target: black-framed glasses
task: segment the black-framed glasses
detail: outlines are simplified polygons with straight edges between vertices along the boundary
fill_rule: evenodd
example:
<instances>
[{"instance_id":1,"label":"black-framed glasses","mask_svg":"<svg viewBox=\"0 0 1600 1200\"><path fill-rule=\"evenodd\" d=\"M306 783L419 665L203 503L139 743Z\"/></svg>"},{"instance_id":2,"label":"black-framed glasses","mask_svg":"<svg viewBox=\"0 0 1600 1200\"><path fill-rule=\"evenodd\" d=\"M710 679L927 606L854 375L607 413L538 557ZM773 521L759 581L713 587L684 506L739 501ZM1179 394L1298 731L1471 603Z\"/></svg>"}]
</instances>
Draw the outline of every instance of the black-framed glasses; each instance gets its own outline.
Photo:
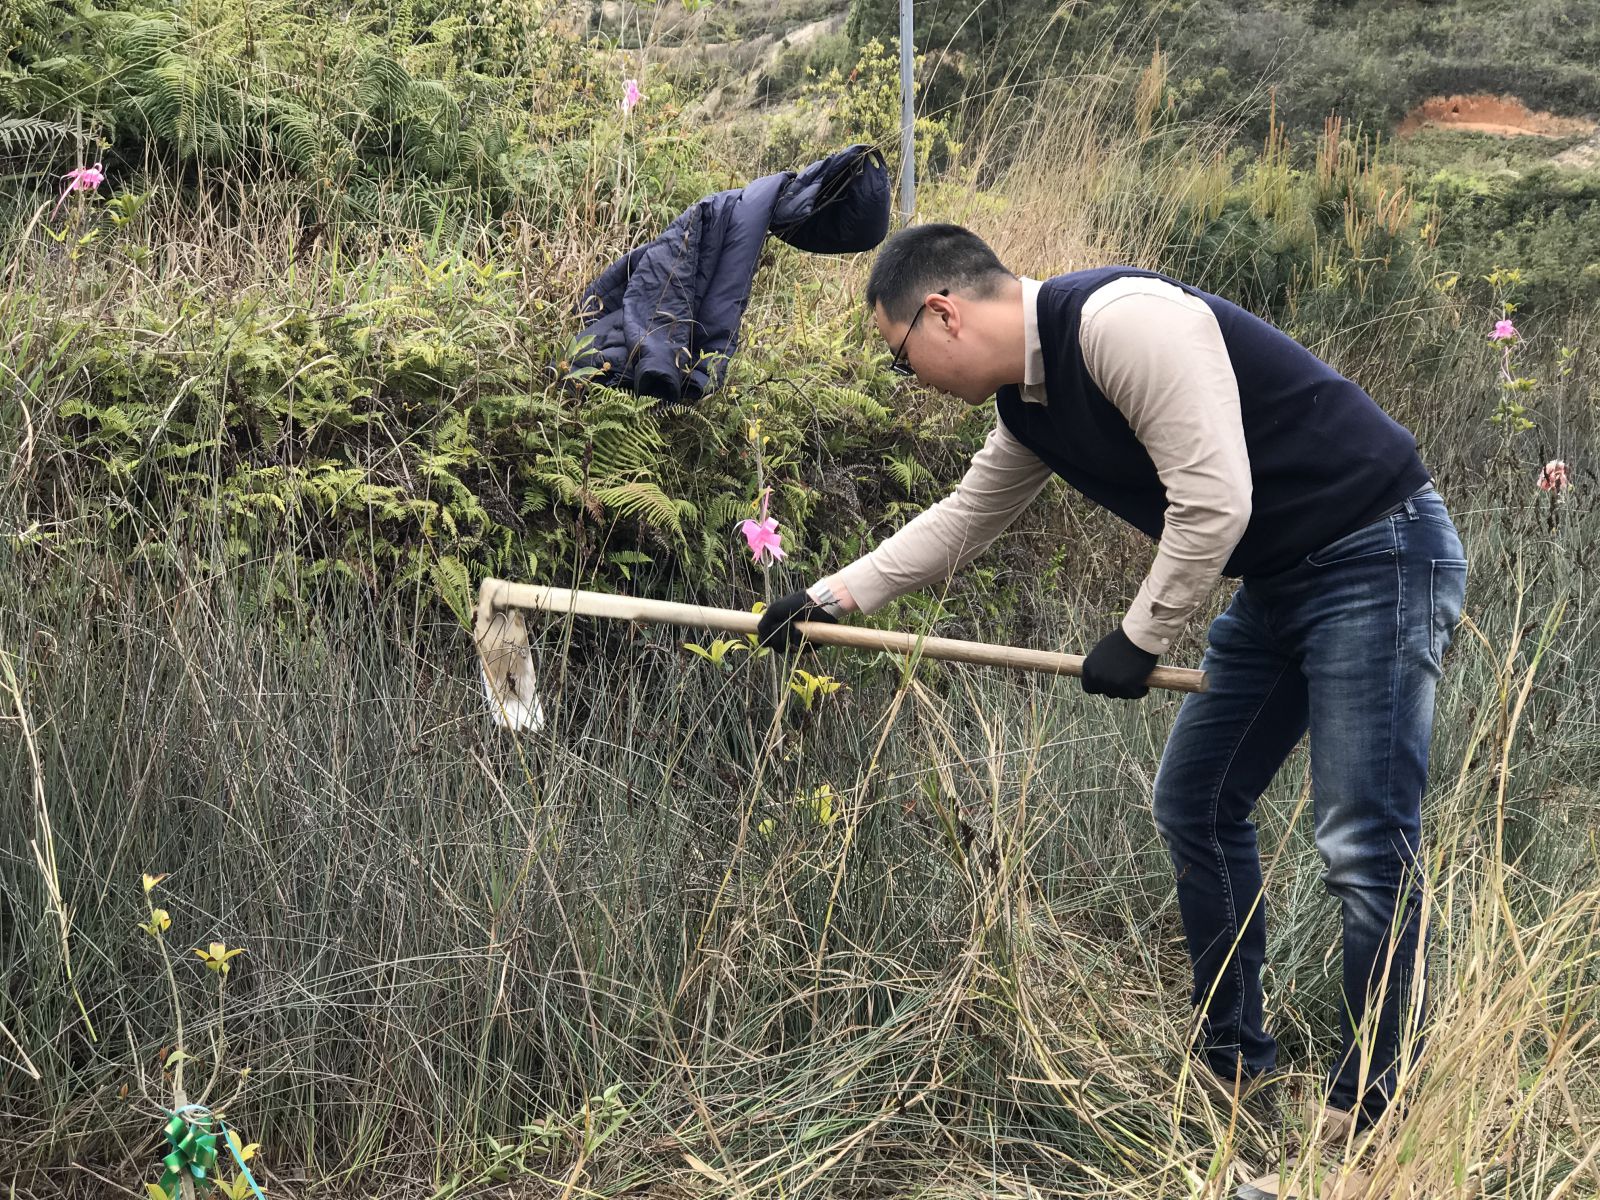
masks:
<instances>
[{"instance_id":1,"label":"black-framed glasses","mask_svg":"<svg viewBox=\"0 0 1600 1200\"><path fill-rule=\"evenodd\" d=\"M891 372L902 377L914 377L916 373L904 357L904 352L909 339L926 307L926 300L914 316L895 354L890 367ZM950 289L941 289L937 294L941 296L948 296Z\"/></svg>"}]
</instances>

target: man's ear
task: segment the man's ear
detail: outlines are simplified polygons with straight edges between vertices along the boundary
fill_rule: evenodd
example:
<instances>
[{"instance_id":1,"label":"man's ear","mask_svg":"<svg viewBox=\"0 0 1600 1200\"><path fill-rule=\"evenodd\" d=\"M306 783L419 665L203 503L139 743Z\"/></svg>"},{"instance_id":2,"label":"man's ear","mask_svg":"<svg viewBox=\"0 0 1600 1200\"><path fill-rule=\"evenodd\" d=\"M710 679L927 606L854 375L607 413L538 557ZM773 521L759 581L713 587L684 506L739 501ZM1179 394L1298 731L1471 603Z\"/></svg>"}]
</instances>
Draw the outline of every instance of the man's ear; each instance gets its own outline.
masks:
<instances>
[{"instance_id":1,"label":"man's ear","mask_svg":"<svg viewBox=\"0 0 1600 1200\"><path fill-rule=\"evenodd\" d=\"M931 317L940 322L949 333L956 334L960 329L962 316L959 302L953 297L940 293L932 293L927 296L925 303Z\"/></svg>"}]
</instances>

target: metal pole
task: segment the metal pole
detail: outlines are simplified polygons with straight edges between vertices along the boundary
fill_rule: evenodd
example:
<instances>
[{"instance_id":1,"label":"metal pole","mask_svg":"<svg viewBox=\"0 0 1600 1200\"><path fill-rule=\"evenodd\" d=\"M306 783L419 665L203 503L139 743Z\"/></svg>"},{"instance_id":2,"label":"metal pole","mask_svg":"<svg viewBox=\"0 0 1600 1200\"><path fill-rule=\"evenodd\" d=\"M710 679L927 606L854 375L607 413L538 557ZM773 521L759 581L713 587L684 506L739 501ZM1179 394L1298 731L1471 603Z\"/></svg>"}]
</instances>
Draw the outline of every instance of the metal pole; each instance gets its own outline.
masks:
<instances>
[{"instance_id":1,"label":"metal pole","mask_svg":"<svg viewBox=\"0 0 1600 1200\"><path fill-rule=\"evenodd\" d=\"M913 73L913 35L912 0L900 0L900 37L902 105L901 133L902 155L900 209L902 218L909 222L914 211L915 193L915 163Z\"/></svg>"}]
</instances>

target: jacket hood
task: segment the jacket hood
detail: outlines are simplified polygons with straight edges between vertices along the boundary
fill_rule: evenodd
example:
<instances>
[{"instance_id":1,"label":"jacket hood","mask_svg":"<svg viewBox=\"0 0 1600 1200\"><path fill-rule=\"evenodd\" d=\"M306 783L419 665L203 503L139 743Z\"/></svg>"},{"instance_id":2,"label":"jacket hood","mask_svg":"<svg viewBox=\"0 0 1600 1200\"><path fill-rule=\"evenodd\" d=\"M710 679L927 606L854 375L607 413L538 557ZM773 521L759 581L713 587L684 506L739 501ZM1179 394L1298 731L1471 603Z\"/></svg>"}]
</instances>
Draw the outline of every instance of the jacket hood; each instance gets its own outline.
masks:
<instances>
[{"instance_id":1,"label":"jacket hood","mask_svg":"<svg viewBox=\"0 0 1600 1200\"><path fill-rule=\"evenodd\" d=\"M888 174L882 152L871 146L858 143L806 167L791 180L779 198L772 217L771 232L790 245L807 252L831 254L861 252L877 246L887 234L890 218L890 198Z\"/></svg>"}]
</instances>

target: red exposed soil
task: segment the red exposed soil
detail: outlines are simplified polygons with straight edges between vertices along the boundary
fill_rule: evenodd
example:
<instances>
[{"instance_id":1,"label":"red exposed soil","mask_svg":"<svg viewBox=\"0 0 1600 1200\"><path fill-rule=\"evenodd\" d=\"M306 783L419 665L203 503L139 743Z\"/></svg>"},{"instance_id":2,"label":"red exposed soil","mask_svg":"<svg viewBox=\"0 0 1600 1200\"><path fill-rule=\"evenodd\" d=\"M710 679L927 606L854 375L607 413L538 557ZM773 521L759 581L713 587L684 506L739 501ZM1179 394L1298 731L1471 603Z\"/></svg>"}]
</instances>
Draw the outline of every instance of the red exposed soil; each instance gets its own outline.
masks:
<instances>
[{"instance_id":1,"label":"red exposed soil","mask_svg":"<svg viewBox=\"0 0 1600 1200\"><path fill-rule=\"evenodd\" d=\"M1577 117L1564 117L1545 112L1533 112L1516 97L1476 94L1430 98L1410 112L1397 128L1398 136L1405 137L1427 128L1455 129L1506 136L1529 135L1555 138L1592 133L1597 129L1595 121Z\"/></svg>"}]
</instances>

